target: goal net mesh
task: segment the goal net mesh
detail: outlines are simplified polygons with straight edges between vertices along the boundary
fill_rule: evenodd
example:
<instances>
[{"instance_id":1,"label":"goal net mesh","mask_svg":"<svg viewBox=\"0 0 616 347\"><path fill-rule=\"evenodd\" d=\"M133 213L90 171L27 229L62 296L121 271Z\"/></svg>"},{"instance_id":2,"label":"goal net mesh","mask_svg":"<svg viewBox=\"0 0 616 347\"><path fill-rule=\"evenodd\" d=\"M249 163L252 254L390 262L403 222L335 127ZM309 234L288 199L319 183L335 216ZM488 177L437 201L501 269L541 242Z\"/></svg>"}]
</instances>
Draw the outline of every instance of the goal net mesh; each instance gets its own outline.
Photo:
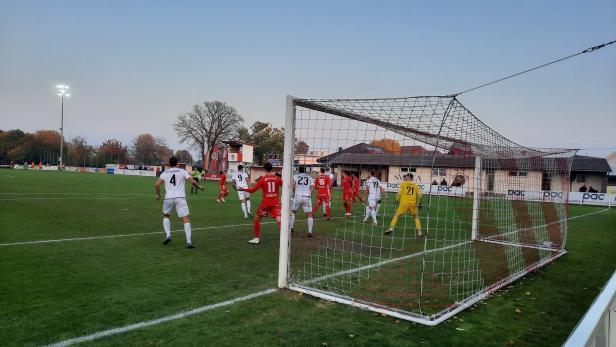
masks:
<instances>
[{"instance_id":1,"label":"goal net mesh","mask_svg":"<svg viewBox=\"0 0 616 347\"><path fill-rule=\"evenodd\" d=\"M295 169L301 165L315 178L321 168L329 168L334 180L331 203L331 220L327 219L321 206L315 212L314 237L308 237L305 219L300 208L289 242L288 286L292 289L421 322L438 322L525 274L564 254L567 231L566 199L572 157L576 152L566 149L541 149L524 147L508 139L483 123L454 97L411 97L379 99L294 99L293 156ZM416 204L418 222L412 212L401 214L393 231L386 235L397 209L396 197L400 183L409 173L424 195ZM377 224L363 204L365 183L373 171L386 191L376 208ZM351 216L346 216L342 189L343 175L352 177L352 194L345 194L351 209Z\"/></svg>"}]
</instances>

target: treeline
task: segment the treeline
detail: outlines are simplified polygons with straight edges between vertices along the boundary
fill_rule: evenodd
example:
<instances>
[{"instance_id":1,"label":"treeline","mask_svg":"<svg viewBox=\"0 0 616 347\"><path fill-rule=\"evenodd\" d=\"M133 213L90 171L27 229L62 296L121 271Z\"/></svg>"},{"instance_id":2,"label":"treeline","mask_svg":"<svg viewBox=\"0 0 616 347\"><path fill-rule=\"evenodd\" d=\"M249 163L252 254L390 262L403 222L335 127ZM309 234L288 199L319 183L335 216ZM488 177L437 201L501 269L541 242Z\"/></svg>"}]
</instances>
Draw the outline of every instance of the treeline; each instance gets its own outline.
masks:
<instances>
[{"instance_id":1,"label":"treeline","mask_svg":"<svg viewBox=\"0 0 616 347\"><path fill-rule=\"evenodd\" d=\"M159 165L174 153L182 162L193 163L192 154L186 150L181 150L174 152L168 147L163 139L146 133L138 135L128 146L117 139L111 138L104 141L98 146L89 144L85 138L79 136L66 141L64 147L64 164L70 166L103 167L108 164ZM40 130L33 133L27 133L19 129L5 131L0 130L0 163L29 163L33 162L53 165L57 165L59 161L61 136L59 132L54 130Z\"/></svg>"},{"instance_id":2,"label":"treeline","mask_svg":"<svg viewBox=\"0 0 616 347\"><path fill-rule=\"evenodd\" d=\"M97 145L89 144L84 137L76 137L64 142L64 165L71 166L103 167L107 164L160 165L172 155L176 155L181 162L207 167L214 148L223 147L226 141L233 140L254 145L254 163L261 165L272 159L283 160L284 128L274 127L271 123L258 121L253 123L250 127L245 127L243 118L234 107L220 101L207 101L200 104L193 105L190 111L178 115L173 126L180 141L188 144L199 153L195 163L189 150L172 151L163 138L147 133L140 134L134 138L130 144L125 144L114 138L110 138ZM61 135L57 130L40 130L33 133L27 133L18 129L5 131L0 130L0 163L39 163L55 165L59 163ZM297 153L308 153L309 147L305 142L296 143Z\"/></svg>"}]
</instances>

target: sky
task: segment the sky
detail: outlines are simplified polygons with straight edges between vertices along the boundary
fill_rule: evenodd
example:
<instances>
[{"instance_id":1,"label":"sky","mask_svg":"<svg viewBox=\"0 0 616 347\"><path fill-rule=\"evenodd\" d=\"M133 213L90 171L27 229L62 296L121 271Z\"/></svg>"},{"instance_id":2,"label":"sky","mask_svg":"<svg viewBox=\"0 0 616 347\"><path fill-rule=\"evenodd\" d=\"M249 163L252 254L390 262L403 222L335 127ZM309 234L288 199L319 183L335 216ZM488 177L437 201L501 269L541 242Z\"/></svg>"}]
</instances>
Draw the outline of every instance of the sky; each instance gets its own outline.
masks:
<instances>
[{"instance_id":1,"label":"sky","mask_svg":"<svg viewBox=\"0 0 616 347\"><path fill-rule=\"evenodd\" d=\"M65 137L84 136L92 145L115 137L129 144L137 134L147 132L163 137L175 150L189 147L180 142L171 125L179 113L190 111L191 105L219 99L237 108L249 125L258 119L283 126L286 94L304 98L360 98L450 94L616 39L616 1L278 1L66 1L0 0L0 129L19 128L28 131L60 127L60 103L54 89L59 82L70 84L72 96L65 103ZM616 149L616 44L538 71L460 96L460 101L485 123L515 141L528 146L582 148L585 154L604 155Z\"/></svg>"}]
</instances>

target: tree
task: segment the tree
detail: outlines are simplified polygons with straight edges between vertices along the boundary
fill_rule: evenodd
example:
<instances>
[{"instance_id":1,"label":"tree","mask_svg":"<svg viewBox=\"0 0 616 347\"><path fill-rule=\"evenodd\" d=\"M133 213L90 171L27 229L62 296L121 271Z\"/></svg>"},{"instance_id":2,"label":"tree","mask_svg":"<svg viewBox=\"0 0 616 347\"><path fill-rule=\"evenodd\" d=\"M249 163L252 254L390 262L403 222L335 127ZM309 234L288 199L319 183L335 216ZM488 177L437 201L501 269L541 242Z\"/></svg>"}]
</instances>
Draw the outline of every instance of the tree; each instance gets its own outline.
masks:
<instances>
[{"instance_id":1,"label":"tree","mask_svg":"<svg viewBox=\"0 0 616 347\"><path fill-rule=\"evenodd\" d=\"M209 163L209 159L211 152L215 146L221 144L223 141L232 139L243 122L243 119L234 107L230 106L221 101L205 102L201 105L195 104L190 112L179 115L174 125L175 130L182 142L190 143L194 148L198 149L201 156L204 162L206 171Z\"/></svg>"},{"instance_id":2,"label":"tree","mask_svg":"<svg viewBox=\"0 0 616 347\"><path fill-rule=\"evenodd\" d=\"M173 149L172 151L169 147L168 148L164 139L158 136L155 140L155 146L154 151L157 165L166 162L173 154Z\"/></svg>"},{"instance_id":3,"label":"tree","mask_svg":"<svg viewBox=\"0 0 616 347\"><path fill-rule=\"evenodd\" d=\"M295 153L298 154L307 154L309 151L309 146L306 142L302 141L296 141L295 146Z\"/></svg>"},{"instance_id":4,"label":"tree","mask_svg":"<svg viewBox=\"0 0 616 347\"><path fill-rule=\"evenodd\" d=\"M262 165L271 157L282 158L283 154L284 134L284 128L274 128L270 123L257 121L250 127L250 131L245 128L238 129L238 137L240 141L254 144L254 157L256 163Z\"/></svg>"},{"instance_id":5,"label":"tree","mask_svg":"<svg viewBox=\"0 0 616 347\"><path fill-rule=\"evenodd\" d=\"M85 138L78 136L73 138L70 142L66 144L67 148L67 164L71 166L89 166L95 151L93 147L87 144L87 142Z\"/></svg>"},{"instance_id":6,"label":"tree","mask_svg":"<svg viewBox=\"0 0 616 347\"><path fill-rule=\"evenodd\" d=\"M143 133L134 138L131 148L131 153L137 163L141 164L150 165L155 161L155 156L156 140L154 136L148 133Z\"/></svg>"},{"instance_id":7,"label":"tree","mask_svg":"<svg viewBox=\"0 0 616 347\"><path fill-rule=\"evenodd\" d=\"M18 129L5 131L0 131L0 162L4 161L15 160L15 158L9 156L9 152L22 144L22 140L26 135L24 132Z\"/></svg>"},{"instance_id":8,"label":"tree","mask_svg":"<svg viewBox=\"0 0 616 347\"><path fill-rule=\"evenodd\" d=\"M193 159L191 153L187 150L179 150L175 152L175 157L177 157L179 162L187 163L191 164L193 163Z\"/></svg>"},{"instance_id":9,"label":"tree","mask_svg":"<svg viewBox=\"0 0 616 347\"><path fill-rule=\"evenodd\" d=\"M97 166L101 167L107 164L112 163L117 164L122 163L126 163L128 155L128 150L127 146L123 145L121 141L112 138L106 140L98 147L96 156L97 160Z\"/></svg>"},{"instance_id":10,"label":"tree","mask_svg":"<svg viewBox=\"0 0 616 347\"><path fill-rule=\"evenodd\" d=\"M247 143L252 143L252 138L249 129L243 126L242 126L238 128L236 137L240 142Z\"/></svg>"},{"instance_id":11,"label":"tree","mask_svg":"<svg viewBox=\"0 0 616 347\"><path fill-rule=\"evenodd\" d=\"M371 145L383 148L385 150L392 153L400 153L400 143L397 141L392 139L388 139L384 138L385 139L378 140L374 140L369 144Z\"/></svg>"}]
</instances>

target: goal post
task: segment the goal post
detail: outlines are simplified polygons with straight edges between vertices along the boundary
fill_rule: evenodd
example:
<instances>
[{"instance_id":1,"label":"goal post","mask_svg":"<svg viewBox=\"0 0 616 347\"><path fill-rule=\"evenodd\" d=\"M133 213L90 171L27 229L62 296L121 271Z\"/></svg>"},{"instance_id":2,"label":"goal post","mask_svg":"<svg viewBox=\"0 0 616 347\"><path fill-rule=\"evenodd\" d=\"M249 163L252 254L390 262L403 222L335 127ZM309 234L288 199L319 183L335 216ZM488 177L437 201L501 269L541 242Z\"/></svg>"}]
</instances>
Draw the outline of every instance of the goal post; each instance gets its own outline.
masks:
<instances>
[{"instance_id":1,"label":"goal post","mask_svg":"<svg viewBox=\"0 0 616 347\"><path fill-rule=\"evenodd\" d=\"M287 280L289 261L289 220L291 210L292 178L292 172L294 157L294 152L293 148L294 144L295 116L295 107L294 98L289 95L286 98L285 130L284 141L283 168L283 180L281 221L280 234L279 266L278 285L279 288L286 288L288 284Z\"/></svg>"},{"instance_id":2,"label":"goal post","mask_svg":"<svg viewBox=\"0 0 616 347\"><path fill-rule=\"evenodd\" d=\"M453 96L435 96L371 99L304 99L287 96L284 147L282 213L278 287L428 325L437 324L515 280L565 254L567 209L565 201L574 149L539 149L519 145L487 126ZM319 192L312 195L310 208L296 206L292 212L292 180L299 167L314 179L328 175L333 176L331 194L328 198ZM367 190L367 183L380 182L380 187ZM314 215L314 223L306 221L309 214Z\"/></svg>"}]
</instances>

